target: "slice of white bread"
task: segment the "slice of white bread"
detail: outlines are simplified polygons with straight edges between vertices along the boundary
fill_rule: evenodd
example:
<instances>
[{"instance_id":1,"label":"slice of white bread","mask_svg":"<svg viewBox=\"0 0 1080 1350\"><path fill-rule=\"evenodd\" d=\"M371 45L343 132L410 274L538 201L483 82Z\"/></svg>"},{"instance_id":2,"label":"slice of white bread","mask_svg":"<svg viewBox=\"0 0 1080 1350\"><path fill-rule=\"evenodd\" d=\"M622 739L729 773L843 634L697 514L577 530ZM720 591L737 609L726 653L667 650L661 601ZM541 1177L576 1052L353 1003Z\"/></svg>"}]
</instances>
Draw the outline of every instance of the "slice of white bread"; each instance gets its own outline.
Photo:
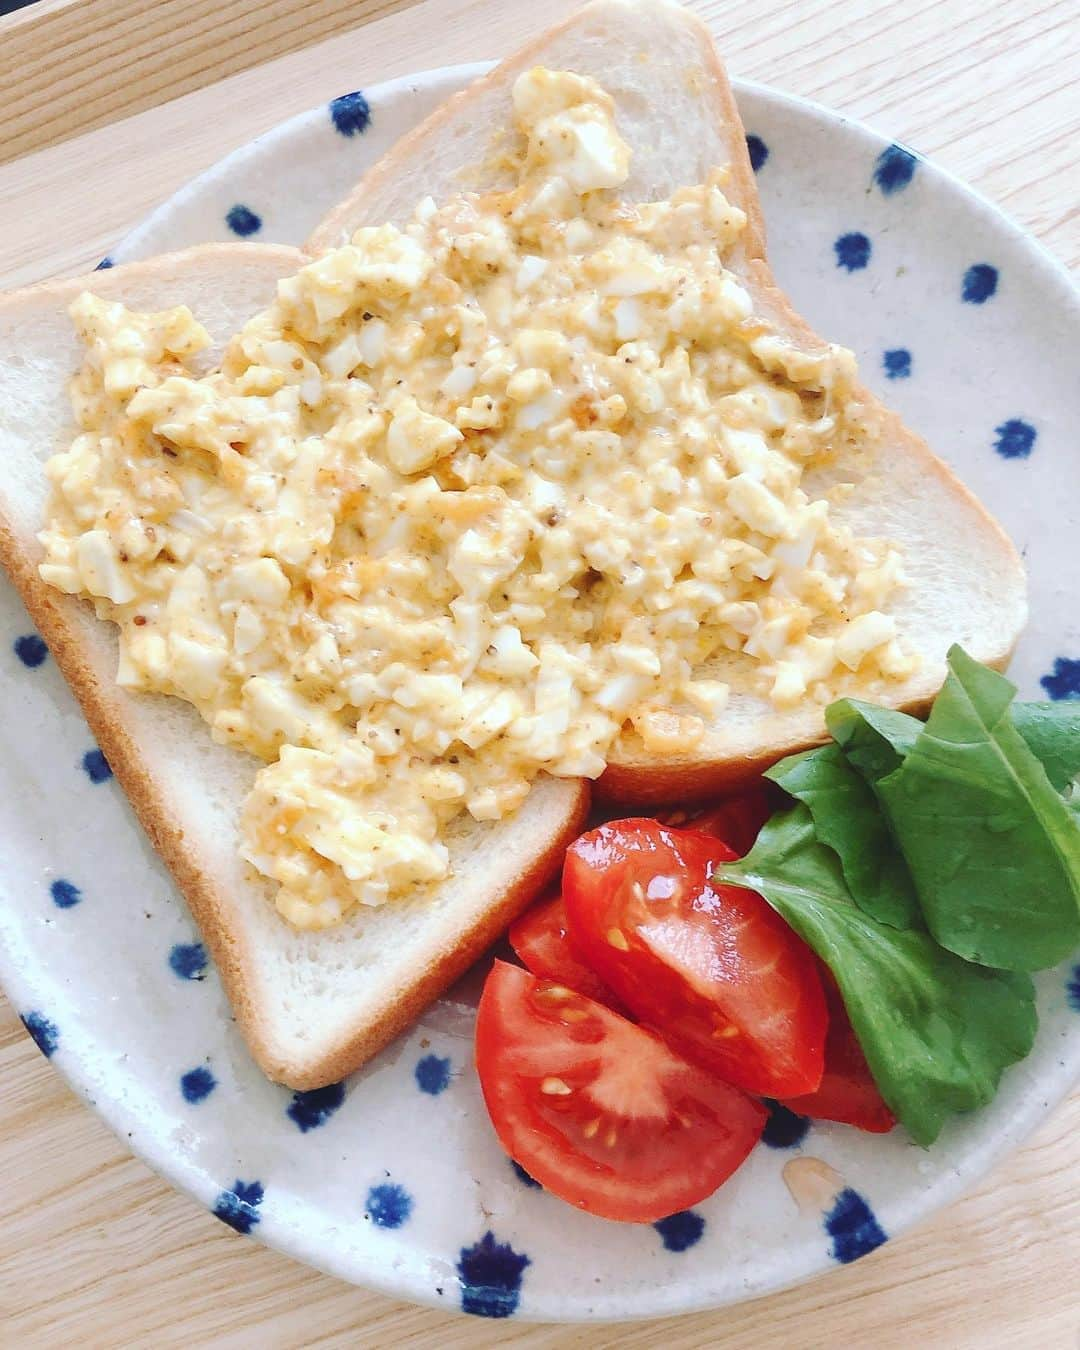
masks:
<instances>
[{"instance_id":1,"label":"slice of white bread","mask_svg":"<svg viewBox=\"0 0 1080 1350\"><path fill-rule=\"evenodd\" d=\"M451 99L388 153L315 231L305 247L315 254L344 241L360 225L406 221L420 198L500 186L496 152L512 126L511 88L518 74L538 64L593 77L615 100L618 131L632 148L631 177L620 193L629 200L658 200L682 185L701 183L711 169L728 164L732 177L725 194L749 216L742 247L727 260L753 294L755 306L789 336L814 349L823 345L780 293L767 266L761 213L741 123L728 82L707 29L695 16L668 0L596 0ZM923 709L945 679L945 651L956 641L981 662L1005 664L1026 619L1026 586L1021 560L1004 532L943 463L894 415L887 413L881 449L872 463L841 462L832 476L857 483L857 491L832 517L850 523L858 534L886 537L900 548L909 585L891 607L906 646L922 658L914 678L870 689L842 689L913 710ZM597 786L601 794L624 802L666 802L729 789L783 755L824 738L822 709L812 704L781 714L764 698L737 692L690 756L657 760L633 733L623 736ZM745 684L747 657L714 662L708 675ZM880 406L865 389L860 396Z\"/></svg>"},{"instance_id":2,"label":"slice of white bread","mask_svg":"<svg viewBox=\"0 0 1080 1350\"><path fill-rule=\"evenodd\" d=\"M214 744L199 714L178 699L125 693L116 684L117 630L96 618L90 605L46 587L37 574L47 484L43 462L74 435L67 387L83 356L67 308L83 290L150 312L185 302L208 329L216 344L203 363L216 361L225 340L273 297L276 282L305 261L294 249L241 244L206 246L0 297L0 560L17 586L150 838L172 872L202 930L252 1054L268 1075L301 1090L327 1084L356 1068L405 1027L480 955L561 863L566 845L581 828L588 803L588 788L576 782L542 778L517 814L495 825L463 824L450 842L454 876L428 896L374 910L361 910L333 930L303 933L286 924L238 853L237 819L258 765L244 754Z\"/></svg>"}]
</instances>

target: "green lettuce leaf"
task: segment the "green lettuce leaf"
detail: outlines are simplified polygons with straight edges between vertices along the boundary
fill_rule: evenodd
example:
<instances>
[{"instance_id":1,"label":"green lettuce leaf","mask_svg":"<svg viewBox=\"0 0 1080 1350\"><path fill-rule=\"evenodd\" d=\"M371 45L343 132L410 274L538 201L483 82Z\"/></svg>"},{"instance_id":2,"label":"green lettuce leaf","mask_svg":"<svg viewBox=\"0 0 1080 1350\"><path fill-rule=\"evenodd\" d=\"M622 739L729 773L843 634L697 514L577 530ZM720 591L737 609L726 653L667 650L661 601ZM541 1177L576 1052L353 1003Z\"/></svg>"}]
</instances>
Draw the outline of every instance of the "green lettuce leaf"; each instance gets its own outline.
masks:
<instances>
[{"instance_id":1,"label":"green lettuce leaf","mask_svg":"<svg viewBox=\"0 0 1080 1350\"><path fill-rule=\"evenodd\" d=\"M872 788L849 762L836 742L786 758L764 774L809 808L817 838L838 855L847 885L857 905L873 918L897 928L923 927L918 901L907 866L893 840Z\"/></svg>"},{"instance_id":2,"label":"green lettuce leaf","mask_svg":"<svg viewBox=\"0 0 1080 1350\"><path fill-rule=\"evenodd\" d=\"M1009 970L1038 970L1058 963L1080 943L1080 827L1076 813L1065 801L1009 716L1015 686L956 647L949 652L950 674L923 729L897 769L875 784L893 835L905 857L930 931L940 944L965 959Z\"/></svg>"},{"instance_id":3,"label":"green lettuce leaf","mask_svg":"<svg viewBox=\"0 0 1080 1350\"><path fill-rule=\"evenodd\" d=\"M852 699L842 699L831 704L826 711L826 721L829 732L841 747L847 760L871 786L898 768L912 748L923 729L923 722L909 714Z\"/></svg>"},{"instance_id":4,"label":"green lettuce leaf","mask_svg":"<svg viewBox=\"0 0 1080 1350\"><path fill-rule=\"evenodd\" d=\"M874 920L853 902L837 856L817 839L809 808L799 804L767 822L747 857L720 867L716 880L757 890L829 966L838 983L854 1029L883 1098L919 1144L932 1144L950 1114L976 1109L992 1099L1004 1069L1029 1053L1037 1026L1033 985L1028 975L976 966L942 949L925 931L897 929Z\"/></svg>"},{"instance_id":5,"label":"green lettuce leaf","mask_svg":"<svg viewBox=\"0 0 1080 1350\"><path fill-rule=\"evenodd\" d=\"M1010 715L1014 725L1030 749L1043 765L1052 784L1058 792L1066 792L1080 772L1080 699L1055 702L1027 702L1013 704Z\"/></svg>"}]
</instances>

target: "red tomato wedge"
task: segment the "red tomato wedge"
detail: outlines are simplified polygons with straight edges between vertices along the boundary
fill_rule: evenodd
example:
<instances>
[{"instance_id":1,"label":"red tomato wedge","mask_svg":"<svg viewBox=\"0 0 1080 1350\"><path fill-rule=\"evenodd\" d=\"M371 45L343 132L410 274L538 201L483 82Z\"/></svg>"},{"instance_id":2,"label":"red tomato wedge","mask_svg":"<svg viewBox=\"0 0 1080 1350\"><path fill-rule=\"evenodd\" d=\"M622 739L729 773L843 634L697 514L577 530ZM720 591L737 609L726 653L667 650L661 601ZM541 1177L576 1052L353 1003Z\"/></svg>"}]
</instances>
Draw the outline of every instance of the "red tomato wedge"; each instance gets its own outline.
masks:
<instances>
[{"instance_id":1,"label":"red tomato wedge","mask_svg":"<svg viewBox=\"0 0 1080 1350\"><path fill-rule=\"evenodd\" d=\"M479 1003L476 1031L476 1062L485 1101L502 1147L536 1180L561 1199L599 1217L630 1222L652 1222L697 1203L713 1192L745 1159L760 1136L767 1115L759 1103L680 1058L659 1037L580 994L504 962L495 961Z\"/></svg>"},{"instance_id":2,"label":"red tomato wedge","mask_svg":"<svg viewBox=\"0 0 1080 1350\"><path fill-rule=\"evenodd\" d=\"M829 1023L825 1047L825 1067L821 1082L816 1092L786 1100L782 1103L793 1111L811 1118L841 1122L868 1132L887 1133L897 1124L895 1118L880 1095L852 1026L835 980L827 968L818 963L828 1009Z\"/></svg>"},{"instance_id":3,"label":"red tomato wedge","mask_svg":"<svg viewBox=\"0 0 1080 1350\"><path fill-rule=\"evenodd\" d=\"M622 1005L615 995L585 963L573 947L567 929L566 910L561 894L557 893L535 903L510 926L507 937L515 953L532 974L560 983L618 1012L623 1012Z\"/></svg>"},{"instance_id":4,"label":"red tomato wedge","mask_svg":"<svg viewBox=\"0 0 1080 1350\"><path fill-rule=\"evenodd\" d=\"M781 1099L816 1091L822 1078L827 1017L824 995L812 952L758 894L744 889L714 885L710 878L718 865L736 856L723 842L696 831L667 828L650 819L631 819L608 823L580 837L568 851L562 878L570 936L576 948L636 1017L656 1028L674 1049L746 1091Z\"/></svg>"},{"instance_id":5,"label":"red tomato wedge","mask_svg":"<svg viewBox=\"0 0 1080 1350\"><path fill-rule=\"evenodd\" d=\"M675 827L693 830L712 835L722 840L739 858L749 852L761 829L772 813L766 786L763 780L738 795L723 799L703 808L687 808L667 813L662 817L665 823Z\"/></svg>"}]
</instances>

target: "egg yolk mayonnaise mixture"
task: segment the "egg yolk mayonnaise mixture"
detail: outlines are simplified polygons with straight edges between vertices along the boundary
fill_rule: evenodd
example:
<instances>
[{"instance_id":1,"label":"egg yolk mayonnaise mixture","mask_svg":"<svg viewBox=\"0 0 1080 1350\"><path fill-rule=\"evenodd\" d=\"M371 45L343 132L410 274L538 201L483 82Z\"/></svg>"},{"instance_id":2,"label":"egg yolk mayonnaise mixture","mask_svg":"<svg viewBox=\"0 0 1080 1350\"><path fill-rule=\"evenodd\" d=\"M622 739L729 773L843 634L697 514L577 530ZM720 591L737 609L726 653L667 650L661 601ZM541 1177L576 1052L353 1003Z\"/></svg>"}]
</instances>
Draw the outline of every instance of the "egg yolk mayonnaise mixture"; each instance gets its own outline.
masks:
<instances>
[{"instance_id":1,"label":"egg yolk mayonnaise mixture","mask_svg":"<svg viewBox=\"0 0 1080 1350\"><path fill-rule=\"evenodd\" d=\"M521 805L537 773L595 778L627 725L657 754L690 753L729 695L729 684L699 675L710 656L742 652L748 687L782 708L817 697L847 671L874 679L906 676L911 667L882 608L900 582L897 553L835 524L827 498L807 495L803 475L874 431L853 392L854 358L841 348L804 351L775 334L724 262L746 219L724 196L725 173L647 205L620 201L630 153L615 129L613 101L591 80L537 68L519 78L512 93L519 141L509 191L421 203L407 228L368 228L279 284L277 301L232 339L219 369L198 379L185 363L210 340L186 307L146 315L82 294L71 310L88 352L72 390L79 435L47 465L52 488L40 575L61 591L87 596L120 630L119 684L187 699L210 724L214 738L264 760L241 818L243 856L276 884L280 914L305 929L332 925L357 905L378 905L449 874L445 826L461 812L493 822Z\"/></svg>"}]
</instances>

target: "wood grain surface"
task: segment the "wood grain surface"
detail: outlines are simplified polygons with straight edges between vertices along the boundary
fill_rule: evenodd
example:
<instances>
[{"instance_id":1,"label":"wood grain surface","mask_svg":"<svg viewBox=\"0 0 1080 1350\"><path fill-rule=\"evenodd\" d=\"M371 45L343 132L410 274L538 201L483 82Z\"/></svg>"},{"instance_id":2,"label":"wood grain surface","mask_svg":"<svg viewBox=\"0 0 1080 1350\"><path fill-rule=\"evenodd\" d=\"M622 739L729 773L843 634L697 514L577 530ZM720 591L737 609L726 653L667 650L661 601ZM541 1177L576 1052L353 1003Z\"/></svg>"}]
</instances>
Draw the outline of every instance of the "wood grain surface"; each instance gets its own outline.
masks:
<instances>
[{"instance_id":1,"label":"wood grain surface","mask_svg":"<svg viewBox=\"0 0 1080 1350\"><path fill-rule=\"evenodd\" d=\"M1034 1139L949 1211L855 1264L801 1288L731 1310L629 1327L538 1327L464 1319L409 1307L326 1278L229 1231L134 1160L38 1054L6 1004L0 1007L0 1346L26 1347L391 1347L644 1347L812 1350L843 1346L901 1350L931 1342L950 1350L1078 1350L1080 1336L1080 1092L1052 1115ZM232 148L295 112L365 83L422 68L498 55L574 7L566 0L426 0L406 8L392 0L315 1L185 0L136 5L130 0L40 0L39 6L0 21L0 162L0 243L0 289L87 268L168 192ZM1080 104L1074 88L1080 64L1080 9L1066 0L702 0L732 72L825 102L911 144L984 191L1074 269L1080 264ZM108 21L98 57L87 62L86 25L92 11ZM63 118L49 122L47 87L77 91Z\"/></svg>"},{"instance_id":2,"label":"wood grain surface","mask_svg":"<svg viewBox=\"0 0 1080 1350\"><path fill-rule=\"evenodd\" d=\"M19 12L0 47L0 88L5 90L4 135L0 147L0 163L125 118L254 66L409 6L414 0L272 0L184 0L146 5L139 0L68 0L60 4L39 2Z\"/></svg>"}]
</instances>

